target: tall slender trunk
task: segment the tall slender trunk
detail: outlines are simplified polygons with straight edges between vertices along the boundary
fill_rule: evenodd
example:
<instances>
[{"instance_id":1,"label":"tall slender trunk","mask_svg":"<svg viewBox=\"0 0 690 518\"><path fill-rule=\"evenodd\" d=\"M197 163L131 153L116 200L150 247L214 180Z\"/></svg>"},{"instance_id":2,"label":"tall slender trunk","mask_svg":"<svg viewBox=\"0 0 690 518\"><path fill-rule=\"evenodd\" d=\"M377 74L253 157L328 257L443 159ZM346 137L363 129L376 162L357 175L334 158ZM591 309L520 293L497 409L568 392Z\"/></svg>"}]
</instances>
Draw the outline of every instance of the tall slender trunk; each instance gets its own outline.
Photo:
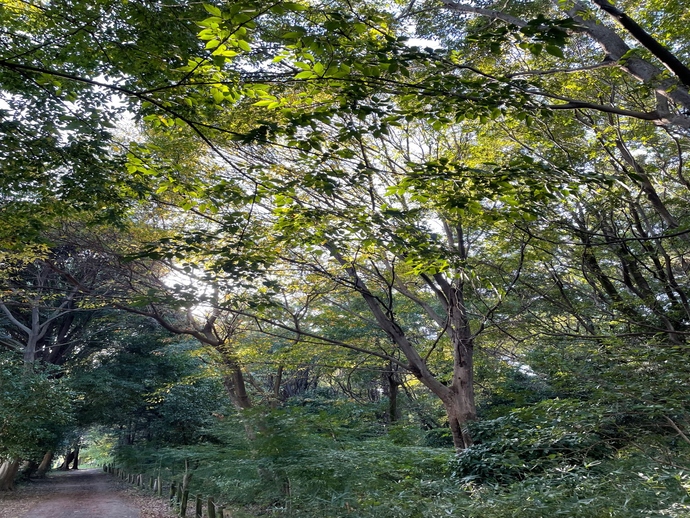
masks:
<instances>
[{"instance_id":1,"label":"tall slender trunk","mask_svg":"<svg viewBox=\"0 0 690 518\"><path fill-rule=\"evenodd\" d=\"M401 415L398 396L402 385L402 381L399 374L399 367L391 361L383 372L382 380L383 384L383 395L388 398L388 414L387 418L389 423L395 423L400 419Z\"/></svg>"}]
</instances>

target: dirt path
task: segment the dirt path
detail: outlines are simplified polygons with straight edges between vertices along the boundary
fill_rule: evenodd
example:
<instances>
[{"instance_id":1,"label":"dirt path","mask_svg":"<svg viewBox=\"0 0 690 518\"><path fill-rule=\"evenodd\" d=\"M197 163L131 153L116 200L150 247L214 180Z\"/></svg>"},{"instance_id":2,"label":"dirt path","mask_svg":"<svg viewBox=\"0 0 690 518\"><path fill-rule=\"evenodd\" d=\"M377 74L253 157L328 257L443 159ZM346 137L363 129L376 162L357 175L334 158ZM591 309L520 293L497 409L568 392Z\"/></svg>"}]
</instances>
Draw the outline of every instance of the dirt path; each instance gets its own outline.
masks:
<instances>
[{"instance_id":1,"label":"dirt path","mask_svg":"<svg viewBox=\"0 0 690 518\"><path fill-rule=\"evenodd\" d=\"M127 488L117 482L115 478L97 469L63 472L52 472L46 479L33 481L28 485L22 486L15 492L0 496L0 518L113 518L168 517L165 506L131 488Z\"/></svg>"}]
</instances>

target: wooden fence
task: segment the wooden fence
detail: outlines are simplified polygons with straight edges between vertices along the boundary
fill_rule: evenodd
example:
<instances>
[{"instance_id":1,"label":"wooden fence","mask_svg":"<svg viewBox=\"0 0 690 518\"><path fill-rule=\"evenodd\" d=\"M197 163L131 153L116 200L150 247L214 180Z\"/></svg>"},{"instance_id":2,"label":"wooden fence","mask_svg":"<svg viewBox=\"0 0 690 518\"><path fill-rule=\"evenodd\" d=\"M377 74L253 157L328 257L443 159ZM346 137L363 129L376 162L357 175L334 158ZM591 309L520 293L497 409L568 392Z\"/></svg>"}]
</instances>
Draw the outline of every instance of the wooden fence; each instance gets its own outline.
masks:
<instances>
[{"instance_id":1,"label":"wooden fence","mask_svg":"<svg viewBox=\"0 0 690 518\"><path fill-rule=\"evenodd\" d=\"M155 477L142 474L127 473L124 469L118 468L111 465L104 465L103 470L107 473L114 475L120 479L143 489L147 489L162 498L165 493L171 505L181 518L232 518L225 511L224 507L216 504L212 497L204 498L199 494L195 495L194 508L191 515L189 509L189 491L184 485L183 481L172 480L169 484L165 483L160 475ZM164 492L164 487L168 488L168 492Z\"/></svg>"}]
</instances>

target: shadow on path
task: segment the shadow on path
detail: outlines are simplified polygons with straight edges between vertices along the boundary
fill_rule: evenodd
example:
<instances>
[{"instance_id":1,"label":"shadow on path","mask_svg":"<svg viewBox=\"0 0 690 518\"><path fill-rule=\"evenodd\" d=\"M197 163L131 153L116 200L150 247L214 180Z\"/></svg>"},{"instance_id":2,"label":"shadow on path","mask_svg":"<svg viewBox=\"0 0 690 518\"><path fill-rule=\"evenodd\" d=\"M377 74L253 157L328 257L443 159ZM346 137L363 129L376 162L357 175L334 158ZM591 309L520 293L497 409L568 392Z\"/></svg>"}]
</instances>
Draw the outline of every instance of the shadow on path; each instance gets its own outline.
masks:
<instances>
[{"instance_id":1,"label":"shadow on path","mask_svg":"<svg viewBox=\"0 0 690 518\"><path fill-rule=\"evenodd\" d=\"M39 498L26 512L15 516L7 515L2 512L2 502L0 502L0 517L7 518L20 518L24 516L34 518L139 518L139 508L133 504L115 483L112 477L97 469L84 470L50 473L47 479L33 481L34 493Z\"/></svg>"}]
</instances>

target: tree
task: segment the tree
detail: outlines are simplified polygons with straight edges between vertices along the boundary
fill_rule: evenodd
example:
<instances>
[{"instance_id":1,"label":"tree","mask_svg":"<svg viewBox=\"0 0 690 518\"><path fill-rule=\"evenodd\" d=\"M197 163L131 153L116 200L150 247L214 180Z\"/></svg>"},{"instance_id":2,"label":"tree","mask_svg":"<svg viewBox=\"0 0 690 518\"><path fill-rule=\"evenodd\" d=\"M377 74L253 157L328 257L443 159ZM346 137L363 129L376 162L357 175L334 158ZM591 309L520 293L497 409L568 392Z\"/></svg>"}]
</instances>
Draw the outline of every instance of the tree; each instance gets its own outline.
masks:
<instances>
[{"instance_id":1,"label":"tree","mask_svg":"<svg viewBox=\"0 0 690 518\"><path fill-rule=\"evenodd\" d=\"M682 61L620 10L603 1L594 4L620 22L624 31L597 20L584 4L542 5L535 19L523 5L506 4L502 9L441 2L458 23L441 32L436 10L390 10L364 2L331 8L286 1L264 6L249 2L227 6L206 5L198 42L187 33L189 22L178 16L175 5L161 7L161 21L170 24L172 42L184 50L176 55L149 39L156 31L140 24L146 9L137 4L118 7L109 19L129 37L145 36L153 55L180 65L174 71L139 70L141 54L118 44L107 22L90 31L63 32L91 15L85 9L69 19L50 9L29 12L38 20L58 19L41 46L1 60L12 102L59 97L54 81L63 81L85 92L84 106L94 108L108 92L126 96L150 129L152 146L129 145L123 196L154 190L159 203L191 215L176 235L167 234L145 251L153 261L165 257L170 261L153 273L151 289L165 293L157 274L181 267L193 269L201 263L209 285L221 278L231 286L227 296L210 298L213 308L202 320L171 321L146 294L139 310L178 332L189 334L221 350L231 337L220 326L225 315L229 330L240 316L256 324L264 318L290 332L301 331L243 303L267 298L263 292L231 307L239 285L251 291L260 280L270 285L275 269L290 263L337 282L361 296L376 322L406 358L365 349L410 370L445 402L458 449L472 442L462 425L473 417L471 352L478 332L496 324L506 297L518 287L529 242L548 239L564 203L577 222L570 230L584 250L578 294L591 289L607 312L636 320L642 315L627 298L630 291L657 320L648 329L662 329L672 341L683 335L684 317L676 316L685 296L670 254L646 246L665 236L644 220L658 217L663 229L680 228L680 220L637 154L643 139L663 140L647 121L660 125L678 149L673 163L683 163L685 141L676 128L687 128L688 85ZM453 346L453 380L439 380L397 320L394 309L400 297L415 301ZM462 164L457 145L442 132L469 135L466 152L493 120L503 141L513 140L495 163L473 150L473 159ZM522 293L549 293L550 301L584 327L590 321L563 286L562 274L551 260L553 285L533 281ZM644 194L646 208L632 199L629 213L596 214L601 192L618 181ZM394 142L412 120L432 135L430 148L442 141L440 156L417 156ZM485 266L493 273L484 287L477 281L468 241L478 250L501 249L509 257ZM194 163L204 165L203 175L156 144L168 139L197 151L201 143L211 150ZM422 36L440 36L440 49L422 49L408 45L405 22L415 20ZM232 353L227 359L238 406L247 406L241 368ZM26 45L23 32L31 29L19 11L8 11L13 41ZM621 244L620 223L629 216L637 245ZM191 303L183 292L167 299L175 310ZM27 88L23 79L45 78L50 89ZM559 253L558 247L534 255L537 265ZM505 236L517 242L513 250L491 244ZM547 137L515 129L522 125L536 124ZM46 111L61 120L65 107L59 102ZM634 52L625 38L629 33L645 47ZM94 56L83 50L94 40L102 51ZM601 142L596 151L584 143L592 134ZM591 232L601 229L605 242L594 243ZM31 121L15 108L15 119L25 125ZM110 74L102 81L91 78L104 69ZM550 120L567 121L556 133ZM70 49L73 61L55 54ZM620 269L601 267L612 259ZM60 64L47 68L38 58ZM487 229L500 227L501 237Z\"/></svg>"},{"instance_id":2,"label":"tree","mask_svg":"<svg viewBox=\"0 0 690 518\"><path fill-rule=\"evenodd\" d=\"M39 257L27 259L15 258L9 253L0 282L0 309L6 323L5 330L7 338L3 345L22 352L27 366L37 361L58 365L65 363L71 355L79 351L80 340L84 339L86 329L97 313L98 306L84 294L86 290L91 297L102 297L106 295L114 279L109 277L103 258L90 250L81 250L63 239L50 236L53 246Z\"/></svg>"},{"instance_id":3,"label":"tree","mask_svg":"<svg viewBox=\"0 0 690 518\"><path fill-rule=\"evenodd\" d=\"M50 368L41 369L37 368L29 373L24 369L21 356L11 352L0 352L0 431L0 491L10 490L14 488L14 479L22 459L41 458L45 452L56 448L64 430L71 422L71 402L74 394L52 375Z\"/></svg>"},{"instance_id":4,"label":"tree","mask_svg":"<svg viewBox=\"0 0 690 518\"><path fill-rule=\"evenodd\" d=\"M219 376L209 369L208 360L193 342L178 339L149 319L134 316L124 313L119 313L114 327L100 350L72 364L69 386L82 396L77 406L77 420L82 429L96 426L115 431L120 446L132 445L139 441L172 444L189 444L198 437L200 428L215 421L212 414L222 410L221 387Z\"/></svg>"}]
</instances>

